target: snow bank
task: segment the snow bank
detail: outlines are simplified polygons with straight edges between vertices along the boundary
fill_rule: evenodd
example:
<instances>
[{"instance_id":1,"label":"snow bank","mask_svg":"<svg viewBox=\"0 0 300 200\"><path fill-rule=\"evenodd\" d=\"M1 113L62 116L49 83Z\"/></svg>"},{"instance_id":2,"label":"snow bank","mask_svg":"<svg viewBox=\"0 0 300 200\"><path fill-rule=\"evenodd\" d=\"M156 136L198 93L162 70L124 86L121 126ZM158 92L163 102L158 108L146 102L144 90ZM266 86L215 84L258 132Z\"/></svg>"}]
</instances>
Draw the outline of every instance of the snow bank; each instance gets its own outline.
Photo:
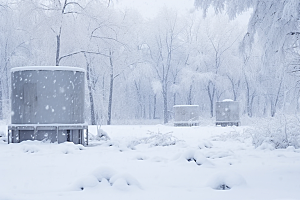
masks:
<instances>
[{"instance_id":1,"label":"snow bank","mask_svg":"<svg viewBox=\"0 0 300 200\"><path fill-rule=\"evenodd\" d=\"M212 200L257 199L299 199L300 177L299 171L300 165L300 150L291 145L285 149L276 149L272 151L264 149L254 148L252 142L247 140L241 140L243 127L234 128L230 127L219 128L214 126L186 127L178 127L158 125L154 126L138 126L104 126L104 130L109 134L112 140L104 141L97 141L99 145L84 147L70 143L57 144L34 141L28 141L16 144L10 144L4 143L0 145L0 170L1 174L0 183L0 199L28 199L32 200L43 199L47 200L58 199L70 199L74 200L87 199L141 199L145 200L160 199L195 199L199 198ZM155 133L159 130L164 133L170 133L180 140L186 140L184 147L179 145L161 146L151 146L147 144L137 144L135 150L120 152L121 146L125 146L132 140L147 137L148 130ZM224 134L216 140L212 139ZM108 166L96 167L100 164Z\"/></svg>"},{"instance_id":2,"label":"snow bank","mask_svg":"<svg viewBox=\"0 0 300 200\"><path fill-rule=\"evenodd\" d=\"M63 142L65 143L60 143L56 149L58 151L64 154L73 154L77 151L83 150L86 148L83 145L79 144L75 144L71 142Z\"/></svg>"},{"instance_id":3,"label":"snow bank","mask_svg":"<svg viewBox=\"0 0 300 200\"><path fill-rule=\"evenodd\" d=\"M118 173L113 169L109 167L98 167L98 168L94 170L91 174L81 178L74 183L71 188L71 190L79 191L84 190L89 188L100 187L106 187L110 186L113 188L120 190L126 190L130 189L127 187L133 187L137 188L142 189L141 185L134 177L127 173Z\"/></svg>"},{"instance_id":4,"label":"snow bank","mask_svg":"<svg viewBox=\"0 0 300 200\"><path fill-rule=\"evenodd\" d=\"M239 174L234 172L228 171L226 172L220 172L211 177L207 184L207 186L213 188L211 189L220 190L228 190L232 188L237 186L241 186L246 185L246 182L244 178Z\"/></svg>"}]
</instances>

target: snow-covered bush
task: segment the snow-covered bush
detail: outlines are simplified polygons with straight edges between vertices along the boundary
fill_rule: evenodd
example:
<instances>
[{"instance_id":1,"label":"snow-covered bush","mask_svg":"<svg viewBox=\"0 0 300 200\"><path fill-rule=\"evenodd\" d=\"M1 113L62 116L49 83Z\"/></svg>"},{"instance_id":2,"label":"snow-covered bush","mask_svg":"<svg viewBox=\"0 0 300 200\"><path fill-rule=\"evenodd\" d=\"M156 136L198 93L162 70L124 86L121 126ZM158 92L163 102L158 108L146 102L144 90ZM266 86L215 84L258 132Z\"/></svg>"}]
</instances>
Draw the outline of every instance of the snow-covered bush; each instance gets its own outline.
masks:
<instances>
[{"instance_id":1,"label":"snow-covered bush","mask_svg":"<svg viewBox=\"0 0 300 200\"><path fill-rule=\"evenodd\" d=\"M200 166L202 165L210 167L214 165L206 158L204 154L203 154L199 151L191 150L186 151L183 155L183 157L186 161L190 162L194 162L198 165Z\"/></svg>"},{"instance_id":2,"label":"snow-covered bush","mask_svg":"<svg viewBox=\"0 0 300 200\"><path fill-rule=\"evenodd\" d=\"M279 116L265 120L261 120L259 124L255 125L254 128L250 128L245 130L252 136L252 142L256 148L259 147L273 146L273 148L277 149L286 148L292 146L296 148L300 148L300 119L295 116L293 117L289 116L281 115Z\"/></svg>"},{"instance_id":3,"label":"snow-covered bush","mask_svg":"<svg viewBox=\"0 0 300 200\"><path fill-rule=\"evenodd\" d=\"M56 149L57 151L62 153L65 154L74 154L76 151L85 150L85 147L83 145L79 144L75 144L72 142L63 142L65 143L61 143L57 145Z\"/></svg>"},{"instance_id":4,"label":"snow-covered bush","mask_svg":"<svg viewBox=\"0 0 300 200\"><path fill-rule=\"evenodd\" d=\"M2 129L0 132L0 142L7 142L7 138L5 133Z\"/></svg>"},{"instance_id":5,"label":"snow-covered bush","mask_svg":"<svg viewBox=\"0 0 300 200\"><path fill-rule=\"evenodd\" d=\"M134 146L141 144L148 144L151 146L166 146L175 145L179 142L182 142L182 140L180 140L174 136L173 137L172 132L164 133L159 132L161 131L156 132L148 131L148 133L146 133L150 136L145 137L135 140L131 141L128 146L130 148L134 148Z\"/></svg>"},{"instance_id":6,"label":"snow-covered bush","mask_svg":"<svg viewBox=\"0 0 300 200\"><path fill-rule=\"evenodd\" d=\"M0 130L0 137L5 137L6 135L4 131L2 130Z\"/></svg>"},{"instance_id":7,"label":"snow-covered bush","mask_svg":"<svg viewBox=\"0 0 300 200\"><path fill-rule=\"evenodd\" d=\"M201 149L212 148L213 146L211 142L207 140L203 140L199 143L198 144L199 149Z\"/></svg>"},{"instance_id":8,"label":"snow-covered bush","mask_svg":"<svg viewBox=\"0 0 300 200\"><path fill-rule=\"evenodd\" d=\"M92 134L89 134L89 140L94 141L94 140L99 141L105 141L110 140L110 138L106 132L102 129L101 128L100 126L97 126L97 134L96 136Z\"/></svg>"},{"instance_id":9,"label":"snow-covered bush","mask_svg":"<svg viewBox=\"0 0 300 200\"><path fill-rule=\"evenodd\" d=\"M251 138L251 136L248 131L244 131L243 129L238 129L233 127L229 132L226 132L222 134L213 136L212 139L214 141L225 141L230 140L243 142L243 143L247 140Z\"/></svg>"}]
</instances>

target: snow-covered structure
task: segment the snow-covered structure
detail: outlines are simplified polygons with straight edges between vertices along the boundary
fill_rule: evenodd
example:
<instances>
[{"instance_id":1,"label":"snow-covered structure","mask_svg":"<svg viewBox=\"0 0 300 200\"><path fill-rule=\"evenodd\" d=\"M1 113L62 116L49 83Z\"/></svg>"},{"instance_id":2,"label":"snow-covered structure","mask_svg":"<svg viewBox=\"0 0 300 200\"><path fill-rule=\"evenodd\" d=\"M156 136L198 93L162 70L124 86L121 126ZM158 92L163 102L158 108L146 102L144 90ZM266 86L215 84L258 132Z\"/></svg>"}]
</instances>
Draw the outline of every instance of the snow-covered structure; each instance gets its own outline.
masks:
<instances>
[{"instance_id":1,"label":"snow-covered structure","mask_svg":"<svg viewBox=\"0 0 300 200\"><path fill-rule=\"evenodd\" d=\"M227 126L234 126L232 125L238 126L240 125L239 108L239 102L227 99L222 101L216 102L216 125Z\"/></svg>"},{"instance_id":2,"label":"snow-covered structure","mask_svg":"<svg viewBox=\"0 0 300 200\"><path fill-rule=\"evenodd\" d=\"M85 123L84 116L85 77L85 70L77 67L47 66L30 66L28 67L19 67L11 69L11 109L12 113L11 118L11 123L8 127L8 142L15 143L21 142L27 140L47 140L51 142L56 142L61 143L67 141L73 142L76 144L85 144L87 141L88 127Z\"/></svg>"},{"instance_id":3,"label":"snow-covered structure","mask_svg":"<svg viewBox=\"0 0 300 200\"><path fill-rule=\"evenodd\" d=\"M198 126L199 124L199 105L175 105L174 107L173 105L174 115L174 126Z\"/></svg>"}]
</instances>

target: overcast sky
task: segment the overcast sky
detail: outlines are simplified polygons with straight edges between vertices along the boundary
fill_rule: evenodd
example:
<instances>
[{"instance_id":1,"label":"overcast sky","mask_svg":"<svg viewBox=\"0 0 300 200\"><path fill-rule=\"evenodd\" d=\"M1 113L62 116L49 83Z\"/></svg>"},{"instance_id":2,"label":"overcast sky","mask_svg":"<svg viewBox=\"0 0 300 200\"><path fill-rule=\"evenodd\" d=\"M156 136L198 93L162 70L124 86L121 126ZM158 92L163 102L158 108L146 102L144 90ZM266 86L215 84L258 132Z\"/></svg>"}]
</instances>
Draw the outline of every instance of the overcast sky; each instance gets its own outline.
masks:
<instances>
[{"instance_id":1,"label":"overcast sky","mask_svg":"<svg viewBox=\"0 0 300 200\"><path fill-rule=\"evenodd\" d=\"M137 10L147 19L152 18L156 15L159 10L165 6L173 9L178 11L180 13L188 12L192 9L194 8L194 0L119 0L115 2L115 7L120 9L133 8Z\"/></svg>"}]
</instances>

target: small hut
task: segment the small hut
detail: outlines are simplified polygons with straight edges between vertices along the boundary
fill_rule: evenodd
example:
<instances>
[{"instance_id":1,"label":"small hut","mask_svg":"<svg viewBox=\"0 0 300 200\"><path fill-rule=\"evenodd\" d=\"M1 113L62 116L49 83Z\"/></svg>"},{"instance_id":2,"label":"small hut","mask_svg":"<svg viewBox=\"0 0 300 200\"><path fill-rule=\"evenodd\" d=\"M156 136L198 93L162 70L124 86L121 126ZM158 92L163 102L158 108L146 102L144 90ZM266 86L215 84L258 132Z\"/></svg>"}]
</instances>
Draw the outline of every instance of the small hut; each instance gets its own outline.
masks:
<instances>
[{"instance_id":1,"label":"small hut","mask_svg":"<svg viewBox=\"0 0 300 200\"><path fill-rule=\"evenodd\" d=\"M239 102L227 99L219 102L216 102L216 125L227 126L234 126L232 125L238 126L240 125L239 108Z\"/></svg>"},{"instance_id":2,"label":"small hut","mask_svg":"<svg viewBox=\"0 0 300 200\"><path fill-rule=\"evenodd\" d=\"M77 67L49 66L28 66L26 67L19 67L11 69L11 82L12 86L11 97L11 108L12 114L11 119L11 123L8 127L8 143L18 143L27 140L35 140L55 142L60 143L68 141L77 144L87 144L88 125L85 124L84 113L85 79L85 70Z\"/></svg>"},{"instance_id":3,"label":"small hut","mask_svg":"<svg viewBox=\"0 0 300 200\"><path fill-rule=\"evenodd\" d=\"M199 105L175 105L174 107L173 105L174 115L174 126L198 126L199 124Z\"/></svg>"}]
</instances>

